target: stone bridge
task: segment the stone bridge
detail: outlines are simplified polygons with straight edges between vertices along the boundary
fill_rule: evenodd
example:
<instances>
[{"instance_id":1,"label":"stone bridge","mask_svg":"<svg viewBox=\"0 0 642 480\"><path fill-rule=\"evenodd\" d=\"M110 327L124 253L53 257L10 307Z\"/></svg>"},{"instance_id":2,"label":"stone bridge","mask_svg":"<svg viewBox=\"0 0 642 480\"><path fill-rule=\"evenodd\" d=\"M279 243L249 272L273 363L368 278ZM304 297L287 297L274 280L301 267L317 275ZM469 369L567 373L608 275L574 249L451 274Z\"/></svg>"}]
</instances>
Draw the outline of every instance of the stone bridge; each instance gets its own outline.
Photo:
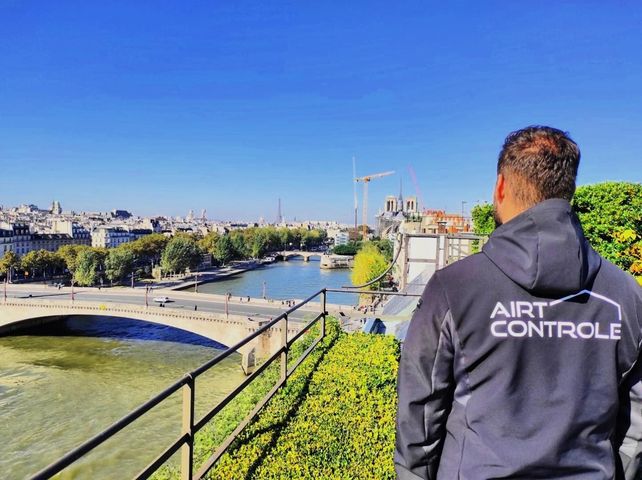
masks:
<instances>
[{"instance_id":1,"label":"stone bridge","mask_svg":"<svg viewBox=\"0 0 642 480\"><path fill-rule=\"evenodd\" d=\"M290 258L299 256L302 257L305 262L308 262L311 257L316 256L320 258L324 255L324 252L299 251L281 251L283 252L277 252L276 256L277 255L283 257L283 260L286 261Z\"/></svg>"},{"instance_id":2,"label":"stone bridge","mask_svg":"<svg viewBox=\"0 0 642 480\"><path fill-rule=\"evenodd\" d=\"M23 299L9 298L0 304L0 335L6 335L28 327L56 321L69 316L98 316L139 320L176 328L196 334L215 341L229 347L234 345L257 330L270 319L253 320L248 316L207 312L187 311L167 308L149 307L142 305L106 302L39 299ZM281 346L283 322L279 323L237 351L241 356L241 364L246 374L252 373L258 359L267 357ZM301 330L302 324L290 322L288 328L288 339Z\"/></svg>"}]
</instances>

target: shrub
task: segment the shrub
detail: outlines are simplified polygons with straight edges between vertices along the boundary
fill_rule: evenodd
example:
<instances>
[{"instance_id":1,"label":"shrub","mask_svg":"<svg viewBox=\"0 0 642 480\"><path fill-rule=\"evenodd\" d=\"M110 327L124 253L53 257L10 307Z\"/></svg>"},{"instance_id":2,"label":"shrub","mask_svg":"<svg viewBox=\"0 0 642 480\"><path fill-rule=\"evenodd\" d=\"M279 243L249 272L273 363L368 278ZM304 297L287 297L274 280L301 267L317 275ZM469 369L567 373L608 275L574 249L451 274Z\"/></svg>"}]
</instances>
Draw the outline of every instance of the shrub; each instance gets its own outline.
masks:
<instances>
[{"instance_id":1,"label":"shrub","mask_svg":"<svg viewBox=\"0 0 642 480\"><path fill-rule=\"evenodd\" d=\"M395 479L393 460L396 402L396 381L399 352L398 342L392 337L360 334L342 335L327 354L309 381L306 377L290 380L287 388L272 400L254 423L250 425L220 461L209 477L215 479L360 479L364 478Z\"/></svg>"},{"instance_id":2,"label":"shrub","mask_svg":"<svg viewBox=\"0 0 642 480\"><path fill-rule=\"evenodd\" d=\"M359 249L359 245L355 242L351 242L344 245L338 245L333 248L333 253L339 255L356 255Z\"/></svg>"},{"instance_id":3,"label":"shrub","mask_svg":"<svg viewBox=\"0 0 642 480\"><path fill-rule=\"evenodd\" d=\"M595 250L607 259L623 269L637 275L642 274L642 184L625 182L605 182L598 184L578 187L573 202L574 207L582 224L585 235Z\"/></svg>"},{"instance_id":4,"label":"shrub","mask_svg":"<svg viewBox=\"0 0 642 480\"><path fill-rule=\"evenodd\" d=\"M195 471L201 465L240 423L277 382L280 374L280 366L277 362L268 368L259 376L241 393L224 408L219 414L195 435L194 456ZM262 411L259 420L263 418L264 425L272 418L276 418L274 413L275 409L274 405L278 403L281 410L287 405L292 406L298 404L304 391L307 381L321 359L338 337L340 331L338 322L329 316L326 323L326 337L312 352L304 362L297 368L283 388L279 390ZM319 336L319 327L314 327L290 348L289 361L294 362L312 343ZM166 480L180 478L180 472L177 465L169 463L152 476L154 480ZM257 419L245 429L239 438L246 438L249 431L256 431ZM217 476L210 472L210 478L227 478Z\"/></svg>"},{"instance_id":5,"label":"shrub","mask_svg":"<svg viewBox=\"0 0 642 480\"><path fill-rule=\"evenodd\" d=\"M484 204L475 205L471 210L471 214L473 222L473 230L475 234L482 235L489 235L495 230L495 222L493 212L493 204L484 203Z\"/></svg>"},{"instance_id":6,"label":"shrub","mask_svg":"<svg viewBox=\"0 0 642 480\"><path fill-rule=\"evenodd\" d=\"M354 285L360 285L365 284L373 280L383 274L388 267L388 264L385 257L374 243L368 242L361 249L355 257L353 269L351 273L351 280ZM375 289L379 286L375 283L368 288ZM363 297L369 299L369 295Z\"/></svg>"}]
</instances>

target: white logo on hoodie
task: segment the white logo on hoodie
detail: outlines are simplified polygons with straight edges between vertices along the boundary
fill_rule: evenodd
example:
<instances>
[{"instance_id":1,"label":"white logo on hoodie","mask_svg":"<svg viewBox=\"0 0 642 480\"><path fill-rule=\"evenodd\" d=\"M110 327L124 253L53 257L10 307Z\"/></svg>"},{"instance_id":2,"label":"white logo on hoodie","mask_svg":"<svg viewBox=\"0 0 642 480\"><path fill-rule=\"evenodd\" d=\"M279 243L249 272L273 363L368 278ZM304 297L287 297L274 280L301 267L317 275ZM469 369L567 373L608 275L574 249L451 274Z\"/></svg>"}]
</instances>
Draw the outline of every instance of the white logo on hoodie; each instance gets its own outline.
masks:
<instances>
[{"instance_id":1,"label":"white logo on hoodie","mask_svg":"<svg viewBox=\"0 0 642 480\"><path fill-rule=\"evenodd\" d=\"M490 316L493 321L490 325L490 331L493 336L500 338L523 338L560 338L610 340L619 340L621 336L621 324L622 316L620 304L607 297L588 290L584 290L560 299L549 302L510 301L506 304L497 302ZM577 321L545 320L545 311L549 308L571 300L575 297L586 294L617 307L617 322L613 321L607 325L594 320L577 322Z\"/></svg>"}]
</instances>

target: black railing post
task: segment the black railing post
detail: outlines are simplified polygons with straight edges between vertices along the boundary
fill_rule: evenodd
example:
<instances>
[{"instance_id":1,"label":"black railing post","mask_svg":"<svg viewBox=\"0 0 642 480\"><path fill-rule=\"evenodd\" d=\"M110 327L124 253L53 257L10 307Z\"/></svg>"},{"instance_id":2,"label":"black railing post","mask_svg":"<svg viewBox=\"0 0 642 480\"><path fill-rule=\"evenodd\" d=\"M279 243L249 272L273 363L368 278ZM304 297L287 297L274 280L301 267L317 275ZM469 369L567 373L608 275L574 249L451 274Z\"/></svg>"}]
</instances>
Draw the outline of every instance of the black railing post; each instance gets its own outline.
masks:
<instances>
[{"instance_id":1,"label":"black railing post","mask_svg":"<svg viewBox=\"0 0 642 480\"><path fill-rule=\"evenodd\" d=\"M322 291L322 297L323 295L322 304L322 308L321 315L322 313L321 332L321 338L325 338L326 322L326 318L327 314L326 307L327 295L327 291L325 287Z\"/></svg>"},{"instance_id":2,"label":"black railing post","mask_svg":"<svg viewBox=\"0 0 642 480\"><path fill-rule=\"evenodd\" d=\"M286 312L284 315L284 326L282 332L282 341L281 343L283 350L281 354L281 379L284 383L287 378L288 374L287 362L288 360L288 340L287 336L288 330L288 315Z\"/></svg>"},{"instance_id":3,"label":"black railing post","mask_svg":"<svg viewBox=\"0 0 642 480\"><path fill-rule=\"evenodd\" d=\"M191 480L193 475L193 458L194 436L194 413L195 381L194 376L187 374L187 383L182 387L183 393L182 420L182 431L183 435L187 435L187 439L181 450L181 480Z\"/></svg>"},{"instance_id":4,"label":"black railing post","mask_svg":"<svg viewBox=\"0 0 642 480\"><path fill-rule=\"evenodd\" d=\"M195 478L202 478L244 429L283 385L289 376L309 355L326 335L327 293L360 293L372 295L382 294L406 297L420 297L418 293L370 291L324 288L265 324L239 342L197 368L107 428L34 475L30 480L47 480L97 447L177 392L183 389L181 436L142 471L138 478L147 478L176 453L181 449L181 480L194 479L194 435L199 431L280 356L281 364L281 379L263 398L240 424L201 466ZM195 388L196 378L209 370L258 337L284 320L285 324L282 333L280 350L273 352L267 361L200 419L195 422ZM312 322L298 329L298 332L288 339L289 314L296 311L306 304L314 300L322 294L320 302L321 311ZM320 335L299 358L294 360L290 370L288 366L289 346L311 330L318 321L322 321Z\"/></svg>"}]
</instances>

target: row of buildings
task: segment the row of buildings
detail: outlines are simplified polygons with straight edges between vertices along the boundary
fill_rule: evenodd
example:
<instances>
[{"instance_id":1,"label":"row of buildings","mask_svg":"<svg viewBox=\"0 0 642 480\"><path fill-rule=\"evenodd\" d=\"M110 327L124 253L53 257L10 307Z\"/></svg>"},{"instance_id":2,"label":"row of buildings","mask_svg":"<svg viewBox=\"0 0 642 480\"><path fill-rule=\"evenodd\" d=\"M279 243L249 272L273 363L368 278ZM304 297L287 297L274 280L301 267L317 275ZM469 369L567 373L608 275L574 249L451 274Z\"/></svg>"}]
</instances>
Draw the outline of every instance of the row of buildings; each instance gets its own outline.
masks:
<instances>
[{"instance_id":1,"label":"row of buildings","mask_svg":"<svg viewBox=\"0 0 642 480\"><path fill-rule=\"evenodd\" d=\"M213 231L223 234L231 230L268 225L262 218L258 223L220 222L207 220L205 210L198 218L191 212L185 217L138 217L125 210L113 210L109 212L64 212L59 202L54 201L49 209L41 209L34 205L24 205L7 209L0 207L0 258L9 250L21 256L31 251L40 249L54 251L65 245L75 244L111 248L153 233L159 233L170 236L180 232L206 234ZM463 215L437 210L420 209L415 196L404 197L400 191L399 196L390 195L386 197L383 208L376 217L376 235L382 238L394 238L397 233L462 233L471 231L470 222ZM276 226L290 228L324 229L337 246L350 242L349 226L332 221L316 222L285 222Z\"/></svg>"},{"instance_id":2,"label":"row of buildings","mask_svg":"<svg viewBox=\"0 0 642 480\"><path fill-rule=\"evenodd\" d=\"M34 232L28 224L20 223L8 224L4 222L0 224L0 259L6 252L11 251L21 256L33 250L42 250L55 251L65 245L77 244L82 245L91 245L91 234L85 229L73 224L69 224L69 232Z\"/></svg>"},{"instance_id":3,"label":"row of buildings","mask_svg":"<svg viewBox=\"0 0 642 480\"><path fill-rule=\"evenodd\" d=\"M0 207L0 259L8 250L22 256L31 251L40 250L55 251L66 245L82 245L111 248L155 232L162 232L163 229L160 222L154 219L143 219L135 217L125 210L114 210L110 212L63 212L60 202L54 201L49 209L40 209L36 205L26 204L11 208Z\"/></svg>"},{"instance_id":4,"label":"row of buildings","mask_svg":"<svg viewBox=\"0 0 642 480\"><path fill-rule=\"evenodd\" d=\"M153 233L158 233L171 236L177 233L196 233L204 235L210 232L225 233L232 230L267 225L263 220L256 223L211 221L207 219L205 210L197 218L191 210L186 217L169 217L165 216L147 217L138 217L125 210L113 210L109 212L64 212L59 202L54 201L49 209L41 209L35 205L27 204L9 208L0 207L0 258L8 251L12 251L21 256L33 250L57 251L61 246L73 244L112 248ZM298 229L302 228L313 229L318 228L330 231L342 232L346 226L330 221L308 222L283 222L278 227Z\"/></svg>"},{"instance_id":5,"label":"row of buildings","mask_svg":"<svg viewBox=\"0 0 642 480\"><path fill-rule=\"evenodd\" d=\"M78 224L68 221L59 221L54 223L54 227L46 232L40 232L34 231L31 225L23 223L12 223L0 222L0 259L6 252L11 251L21 256L31 251L38 250L56 251L61 247L67 245L79 245L111 247L117 245L109 243L111 239L103 233L106 229L98 229L92 232ZM126 235L129 242L129 232L121 232Z\"/></svg>"}]
</instances>

